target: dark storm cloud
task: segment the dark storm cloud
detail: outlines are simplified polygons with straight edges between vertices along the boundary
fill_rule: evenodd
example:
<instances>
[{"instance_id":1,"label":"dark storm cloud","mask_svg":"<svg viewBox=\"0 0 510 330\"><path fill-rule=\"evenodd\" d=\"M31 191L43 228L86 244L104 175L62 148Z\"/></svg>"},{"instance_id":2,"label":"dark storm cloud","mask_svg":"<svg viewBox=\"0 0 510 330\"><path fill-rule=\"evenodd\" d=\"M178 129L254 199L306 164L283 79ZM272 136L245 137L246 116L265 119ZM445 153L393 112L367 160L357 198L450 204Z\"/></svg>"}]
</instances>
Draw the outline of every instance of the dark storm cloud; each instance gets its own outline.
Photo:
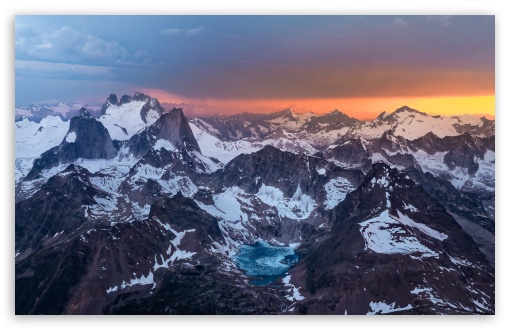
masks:
<instances>
[{"instance_id":1,"label":"dark storm cloud","mask_svg":"<svg viewBox=\"0 0 510 330\"><path fill-rule=\"evenodd\" d=\"M117 16L71 17L19 16L16 20L16 59L26 61L17 66L17 74L43 75L44 62L58 63L56 68L48 65L49 74L60 80L79 79L90 80L90 72L97 72L98 81L106 79L139 86L162 89L171 93L191 98L309 98L442 95L472 95L478 93L494 93L494 16L165 16ZM74 71L66 73L63 65L74 65ZM19 99L24 98L22 85ZM106 95L110 91L97 91Z\"/></svg>"}]
</instances>

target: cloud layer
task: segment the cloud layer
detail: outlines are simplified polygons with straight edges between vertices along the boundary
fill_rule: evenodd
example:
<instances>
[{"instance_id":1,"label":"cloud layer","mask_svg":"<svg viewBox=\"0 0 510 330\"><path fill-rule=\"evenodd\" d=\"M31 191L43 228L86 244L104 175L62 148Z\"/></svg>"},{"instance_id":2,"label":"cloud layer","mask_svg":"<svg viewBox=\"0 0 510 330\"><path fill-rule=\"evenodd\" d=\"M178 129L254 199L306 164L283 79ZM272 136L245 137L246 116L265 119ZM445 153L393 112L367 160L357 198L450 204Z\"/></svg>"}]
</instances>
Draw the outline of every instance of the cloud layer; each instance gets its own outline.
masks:
<instances>
[{"instance_id":1,"label":"cloud layer","mask_svg":"<svg viewBox=\"0 0 510 330\"><path fill-rule=\"evenodd\" d=\"M494 94L494 31L494 16L85 16L16 16L16 77L23 77L23 84L17 84L16 103L31 103L41 78L63 81L89 80L97 79L97 95L107 95L112 91L99 89L105 80L121 85L161 90L190 99L290 99L458 96L487 95ZM72 98L64 87L50 95L40 95L40 99Z\"/></svg>"},{"instance_id":2,"label":"cloud layer","mask_svg":"<svg viewBox=\"0 0 510 330\"><path fill-rule=\"evenodd\" d=\"M159 33L163 35L183 35L192 36L197 35L204 31L206 29L205 28L201 26L197 26L199 27L188 29L175 28L171 28L163 29L159 30Z\"/></svg>"},{"instance_id":3,"label":"cloud layer","mask_svg":"<svg viewBox=\"0 0 510 330\"><path fill-rule=\"evenodd\" d=\"M49 32L38 33L31 28L23 27L17 28L15 41L16 51L16 58L28 58L36 60L57 61L62 62L108 63L122 63L143 62L146 58L142 50L132 54L115 40L109 41L92 34L78 31L68 26L64 26Z\"/></svg>"}]
</instances>

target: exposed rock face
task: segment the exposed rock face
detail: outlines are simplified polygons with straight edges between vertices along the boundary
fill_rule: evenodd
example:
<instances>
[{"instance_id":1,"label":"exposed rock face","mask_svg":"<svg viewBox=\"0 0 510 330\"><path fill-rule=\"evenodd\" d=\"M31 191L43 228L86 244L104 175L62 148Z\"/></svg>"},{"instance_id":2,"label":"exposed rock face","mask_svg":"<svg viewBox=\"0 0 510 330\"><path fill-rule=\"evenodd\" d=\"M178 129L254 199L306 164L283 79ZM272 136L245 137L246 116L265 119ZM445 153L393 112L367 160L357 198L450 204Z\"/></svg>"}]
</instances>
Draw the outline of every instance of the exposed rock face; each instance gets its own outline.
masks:
<instances>
[{"instance_id":1,"label":"exposed rock face","mask_svg":"<svg viewBox=\"0 0 510 330\"><path fill-rule=\"evenodd\" d=\"M324 150L316 155L326 159L333 160L349 166L357 166L366 171L372 163L382 162L407 168L409 167L420 168L424 166L423 170L430 170L431 162L437 163L436 167L441 169L443 164L448 168L441 171L451 172L457 169L467 169L466 176L474 176L479 172L480 162L484 161L486 154L495 151L494 136L484 137L475 137L468 133L455 136L448 136L441 138L431 132L415 140L408 140L400 136L395 136L393 130L388 130L381 137L367 140L346 135ZM418 154L422 158L421 162L414 157ZM452 174L443 173L448 176Z\"/></svg>"},{"instance_id":2,"label":"exposed rock face","mask_svg":"<svg viewBox=\"0 0 510 330\"><path fill-rule=\"evenodd\" d=\"M59 160L64 163L69 163L79 158L92 159L110 159L116 156L116 150L106 128L97 120L89 115L86 109L82 109L79 117L75 117L71 119L69 131L65 138L59 146L57 151Z\"/></svg>"},{"instance_id":3,"label":"exposed rock face","mask_svg":"<svg viewBox=\"0 0 510 330\"><path fill-rule=\"evenodd\" d=\"M430 313L463 314L478 313L493 313L494 291L493 285L494 269L476 247L473 241L439 203L403 174L382 164L375 164L363 183L336 208L336 219L331 233L308 248L306 257L291 273L297 282L305 286L310 298L298 307L299 313L322 314L365 314L369 312L422 313L425 309Z\"/></svg>"},{"instance_id":4,"label":"exposed rock face","mask_svg":"<svg viewBox=\"0 0 510 330\"><path fill-rule=\"evenodd\" d=\"M299 186L303 192L310 195L314 198L320 198L322 193L322 188L328 179L340 176L346 178L356 187L360 181L363 175L361 171L357 170L348 170L335 166L322 159L303 155L299 155L289 152L285 152L268 145L259 151L251 154L241 155L237 157L227 165L224 169L214 173L215 180L219 186L237 186L250 193L257 193L263 184L275 187L279 189L287 196L291 196L295 193ZM322 174L321 170L324 169L324 173Z\"/></svg>"},{"instance_id":5,"label":"exposed rock face","mask_svg":"<svg viewBox=\"0 0 510 330\"><path fill-rule=\"evenodd\" d=\"M125 223L93 229L74 236L62 244L50 245L37 256L28 257L17 264L16 314L103 314L274 314L284 302L277 289L268 289L247 285L240 272L225 272L224 260L213 251L225 244L216 220L202 210L190 199L178 195L173 198L162 199L153 205L148 220L141 222ZM135 284L137 278L144 284Z\"/></svg>"},{"instance_id":6,"label":"exposed rock face","mask_svg":"<svg viewBox=\"0 0 510 330\"><path fill-rule=\"evenodd\" d=\"M116 94L113 93L109 95L106 101L102 106L100 112L100 116L104 115L106 113L106 109L111 105L118 105L119 102L117 98Z\"/></svg>"},{"instance_id":7,"label":"exposed rock face","mask_svg":"<svg viewBox=\"0 0 510 330\"><path fill-rule=\"evenodd\" d=\"M419 183L424 190L442 204L455 219L463 219L471 223L462 226L473 230L467 231L472 237L490 262L494 265L494 247L493 238L481 237L475 232L487 232L495 234L495 223L492 214L488 213L484 203L493 200L493 197L461 191L457 190L451 183L446 180L436 177L428 172L424 172L416 168L407 168L406 171L415 182Z\"/></svg>"},{"instance_id":8,"label":"exposed rock face","mask_svg":"<svg viewBox=\"0 0 510 330\"><path fill-rule=\"evenodd\" d=\"M169 141L177 148L181 146L194 148L200 152L200 148L182 111L182 109L177 109L173 108L169 113L165 114L149 129L149 133L155 134L157 139L163 139Z\"/></svg>"},{"instance_id":9,"label":"exposed rock face","mask_svg":"<svg viewBox=\"0 0 510 330\"><path fill-rule=\"evenodd\" d=\"M15 309L16 315L25 315L30 314L34 315L47 314L56 315L65 313L71 296L71 289L80 283L80 281L87 273L88 269L88 265L93 259L93 252L90 248L83 245L79 239L75 238L62 245L58 245L51 249L40 250L38 255L29 257L16 264L16 283L15 292L16 296ZM92 288L87 288L92 291Z\"/></svg>"},{"instance_id":10,"label":"exposed rock face","mask_svg":"<svg viewBox=\"0 0 510 330\"><path fill-rule=\"evenodd\" d=\"M132 96L109 96L107 112L99 125L85 110L64 129L55 143L35 161L29 174L17 181L15 214L16 314L389 314L494 314L494 182L495 136L472 135L483 124L471 116L451 117L429 116L404 106L392 114L383 113L375 121L345 123L351 119L337 111L321 116L294 114L290 109L271 114L242 114L221 119L196 120L192 130L180 108L161 115L156 102L140 92ZM260 287L238 267L235 257L243 244L253 244L260 239L274 245L295 247L298 260L286 275ZM223 163L210 156L225 151L237 154ZM465 134L456 135L451 123L456 121ZM28 167L33 160L17 161L16 168ZM19 135L20 143L38 130L32 126L30 134ZM441 121L449 123L437 130L429 128ZM199 147L215 150L206 157ZM221 140L199 131L206 128ZM56 123L45 124L44 130L50 130ZM90 157L102 157L101 161L89 161Z\"/></svg>"},{"instance_id":11,"label":"exposed rock face","mask_svg":"<svg viewBox=\"0 0 510 330\"><path fill-rule=\"evenodd\" d=\"M41 171L52 168L61 164L69 164L80 158L87 159L112 159L117 155L117 151L105 127L96 119L91 116L85 108L80 109L80 115L71 119L68 132L58 147L55 147L43 153L39 158L35 160L32 168L24 180L32 180L38 178Z\"/></svg>"},{"instance_id":12,"label":"exposed rock face","mask_svg":"<svg viewBox=\"0 0 510 330\"><path fill-rule=\"evenodd\" d=\"M85 169L76 165L69 165L65 171L49 179L35 195L16 204L15 211L16 221L15 226L16 250L28 253L42 247L41 243L54 241L53 236L70 234L88 221L86 210L87 206L97 204L93 197L104 197L105 193L92 186L89 179L90 173Z\"/></svg>"},{"instance_id":13,"label":"exposed rock face","mask_svg":"<svg viewBox=\"0 0 510 330\"><path fill-rule=\"evenodd\" d=\"M147 122L147 117L148 113L152 110L156 111L159 115L162 115L165 111L164 109L156 98L152 98L147 95L140 93L135 93L134 97L132 98L135 100L145 101L146 102L144 106L142 108L140 112L140 115L142 119L146 124Z\"/></svg>"},{"instance_id":14,"label":"exposed rock face","mask_svg":"<svg viewBox=\"0 0 510 330\"><path fill-rule=\"evenodd\" d=\"M349 126L360 121L350 117L337 110L318 116L311 114L297 114L289 109L267 114L262 114L244 113L227 116L202 117L193 119L193 123L213 135L223 140L230 141L236 141L246 138L263 139L269 134L280 128L284 129L290 132L299 134L325 132L336 130Z\"/></svg>"},{"instance_id":15,"label":"exposed rock face","mask_svg":"<svg viewBox=\"0 0 510 330\"><path fill-rule=\"evenodd\" d=\"M135 156L139 157L146 153L150 147L155 145L160 139L168 142L175 148L184 147L190 150L196 150L200 152L200 148L181 109L174 108L170 112L163 115L152 125L132 137L127 144L130 150Z\"/></svg>"},{"instance_id":16,"label":"exposed rock face","mask_svg":"<svg viewBox=\"0 0 510 330\"><path fill-rule=\"evenodd\" d=\"M124 104L130 102L132 100L131 96L127 95L123 95L121 98L119 103L122 104Z\"/></svg>"},{"instance_id":17,"label":"exposed rock face","mask_svg":"<svg viewBox=\"0 0 510 330\"><path fill-rule=\"evenodd\" d=\"M363 173L359 170L348 170L319 158L285 152L271 146L267 146L256 152L236 157L224 168L210 174L196 177L194 181L198 187L208 187L198 191L194 199L213 208L222 207L221 202L224 198L238 198L240 211L246 214L243 219L254 219L250 221L242 221L243 230L226 219L222 224L232 238L251 245L259 238L280 244L288 244L297 240L310 237L312 233L326 229L329 222L329 210L337 204L344 194L356 187L363 178ZM323 229L316 229L321 224Z\"/></svg>"},{"instance_id":18,"label":"exposed rock face","mask_svg":"<svg viewBox=\"0 0 510 330\"><path fill-rule=\"evenodd\" d=\"M210 133L222 140L235 141L250 137L261 138L269 132L271 131L271 124L265 119L263 114L256 114L244 113L242 114L236 114L228 117L218 116L199 118L193 119L193 123L202 128L212 127L214 128Z\"/></svg>"},{"instance_id":19,"label":"exposed rock face","mask_svg":"<svg viewBox=\"0 0 510 330\"><path fill-rule=\"evenodd\" d=\"M337 142L339 144L330 147L322 152L322 156L327 159L333 159L345 164L354 165L358 165L364 167L370 166L371 163L369 157L370 155L364 143L358 138L358 139L341 140Z\"/></svg>"},{"instance_id":20,"label":"exposed rock face","mask_svg":"<svg viewBox=\"0 0 510 330\"><path fill-rule=\"evenodd\" d=\"M462 135L442 138L440 138L429 132L428 134L418 139L411 142L411 146L417 149L424 150L430 154L438 152L447 152L444 158L444 162L451 170L457 166L467 168L469 174L474 174L478 169L478 162L476 162L475 157L483 159L486 150L488 149L484 144L483 140L475 140L471 135L466 133Z\"/></svg>"},{"instance_id":21,"label":"exposed rock face","mask_svg":"<svg viewBox=\"0 0 510 330\"><path fill-rule=\"evenodd\" d=\"M118 100L116 94L112 94L114 93L110 94L108 98L107 97L107 102L108 102L113 105L117 105L118 104Z\"/></svg>"},{"instance_id":22,"label":"exposed rock face","mask_svg":"<svg viewBox=\"0 0 510 330\"><path fill-rule=\"evenodd\" d=\"M332 130L340 129L351 125L360 121L358 119L352 118L337 110L331 112L322 116L316 116L312 117L307 121L303 125L303 129L308 132L315 133L325 130L327 131Z\"/></svg>"},{"instance_id":23,"label":"exposed rock face","mask_svg":"<svg viewBox=\"0 0 510 330\"><path fill-rule=\"evenodd\" d=\"M31 169L24 179L26 181L31 181L40 178L40 174L43 170L52 168L60 164L57 151L58 151L58 147L55 147L43 153L40 157L35 160Z\"/></svg>"},{"instance_id":24,"label":"exposed rock face","mask_svg":"<svg viewBox=\"0 0 510 330\"><path fill-rule=\"evenodd\" d=\"M384 149L385 150L393 152L396 152L404 150L409 142L404 138L399 136L395 136L393 129L388 131L384 132L381 138L375 140L373 144L376 146L379 151Z\"/></svg>"},{"instance_id":25,"label":"exposed rock face","mask_svg":"<svg viewBox=\"0 0 510 330\"><path fill-rule=\"evenodd\" d=\"M482 122L482 125L466 125L458 124L454 125L455 128L460 134L469 133L477 135L494 136L495 134L495 122L494 120L490 120L484 117L481 118Z\"/></svg>"},{"instance_id":26,"label":"exposed rock face","mask_svg":"<svg viewBox=\"0 0 510 330\"><path fill-rule=\"evenodd\" d=\"M129 200L135 202L141 206L145 205L149 205L161 198L170 196L177 191L179 191L189 197L194 194L196 188L194 183L202 174L211 172L210 166L214 164L212 159L210 163L204 163L192 150L191 152L183 146L177 149L170 151L164 148L159 150L149 149L142 157L130 170L127 176L122 182L119 187L119 192L129 197ZM145 178L145 171L157 171L159 179L151 178ZM166 189L162 187L164 185Z\"/></svg>"}]
</instances>

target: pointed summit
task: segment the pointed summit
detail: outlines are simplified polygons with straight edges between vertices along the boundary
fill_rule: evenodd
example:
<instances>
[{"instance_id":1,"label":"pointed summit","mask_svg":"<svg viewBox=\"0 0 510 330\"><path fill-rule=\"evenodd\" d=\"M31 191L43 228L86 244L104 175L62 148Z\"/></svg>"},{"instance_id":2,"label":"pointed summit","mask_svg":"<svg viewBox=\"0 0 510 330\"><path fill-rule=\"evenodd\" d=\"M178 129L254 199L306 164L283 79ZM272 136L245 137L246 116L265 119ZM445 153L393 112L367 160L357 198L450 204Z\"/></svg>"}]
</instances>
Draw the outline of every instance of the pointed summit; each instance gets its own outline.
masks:
<instances>
[{"instance_id":1,"label":"pointed summit","mask_svg":"<svg viewBox=\"0 0 510 330\"><path fill-rule=\"evenodd\" d=\"M395 110L389 117L396 114L409 112L410 113L414 113L423 115L428 116L426 113L419 111L415 109L408 107L410 106L405 105Z\"/></svg>"},{"instance_id":2,"label":"pointed summit","mask_svg":"<svg viewBox=\"0 0 510 330\"><path fill-rule=\"evenodd\" d=\"M131 96L125 94L125 95L122 96L119 102L119 105L126 104L124 103L129 103L131 100Z\"/></svg>"},{"instance_id":3,"label":"pointed summit","mask_svg":"<svg viewBox=\"0 0 510 330\"><path fill-rule=\"evenodd\" d=\"M395 110L395 112L411 111L415 111L417 110L413 109L406 105L403 106Z\"/></svg>"},{"instance_id":4,"label":"pointed summit","mask_svg":"<svg viewBox=\"0 0 510 330\"><path fill-rule=\"evenodd\" d=\"M153 132L156 132L156 138L166 140L170 142L177 148L181 146L191 147L199 151L201 150L195 138L187 120L181 108L173 108L170 112L162 115L151 128Z\"/></svg>"},{"instance_id":5,"label":"pointed summit","mask_svg":"<svg viewBox=\"0 0 510 330\"><path fill-rule=\"evenodd\" d=\"M101 110L100 111L100 116L104 115L109 106L115 105L114 106L118 105L118 100L116 94L112 93L108 96L108 97L106 101L102 106Z\"/></svg>"},{"instance_id":6,"label":"pointed summit","mask_svg":"<svg viewBox=\"0 0 510 330\"><path fill-rule=\"evenodd\" d=\"M82 107L79 112L79 116L82 117L91 117L91 115L85 107Z\"/></svg>"},{"instance_id":7,"label":"pointed summit","mask_svg":"<svg viewBox=\"0 0 510 330\"><path fill-rule=\"evenodd\" d=\"M151 148L156 148L161 145L166 146L165 149L174 149L182 147L200 152L200 148L195 138L187 120L181 108L174 108L169 112L164 114L152 125L140 132L136 134L129 140L128 145L130 151L138 157L143 155Z\"/></svg>"},{"instance_id":8,"label":"pointed summit","mask_svg":"<svg viewBox=\"0 0 510 330\"><path fill-rule=\"evenodd\" d=\"M108 102L113 105L117 105L118 104L118 100L116 94L112 93L112 95L111 93L107 99L107 103Z\"/></svg>"}]
</instances>

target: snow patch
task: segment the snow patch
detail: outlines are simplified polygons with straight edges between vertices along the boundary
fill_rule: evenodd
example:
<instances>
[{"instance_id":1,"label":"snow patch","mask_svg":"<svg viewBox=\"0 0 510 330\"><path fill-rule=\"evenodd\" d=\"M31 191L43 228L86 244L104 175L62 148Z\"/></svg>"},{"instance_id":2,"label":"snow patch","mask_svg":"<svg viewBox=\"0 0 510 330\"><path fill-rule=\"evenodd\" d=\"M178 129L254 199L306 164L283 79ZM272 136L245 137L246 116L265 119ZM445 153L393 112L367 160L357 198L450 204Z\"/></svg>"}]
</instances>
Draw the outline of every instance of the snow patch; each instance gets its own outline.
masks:
<instances>
[{"instance_id":1,"label":"snow patch","mask_svg":"<svg viewBox=\"0 0 510 330\"><path fill-rule=\"evenodd\" d=\"M448 237L448 235L439 232L421 223L418 223L414 221L406 215L402 214L398 209L397 211L398 215L398 219L402 224L419 229L419 230L427 235L439 240L442 241Z\"/></svg>"},{"instance_id":2,"label":"snow patch","mask_svg":"<svg viewBox=\"0 0 510 330\"><path fill-rule=\"evenodd\" d=\"M285 197L282 191L275 187L269 186L263 184L256 195L262 202L268 205L276 207L280 216L282 216L296 220L300 220L308 218L314 210L317 204L312 198L301 191L300 185L298 185L295 193L290 199Z\"/></svg>"},{"instance_id":3,"label":"snow patch","mask_svg":"<svg viewBox=\"0 0 510 330\"><path fill-rule=\"evenodd\" d=\"M404 202L403 201L404 206L404 210L408 210L412 212L418 212L418 209L412 205L408 205Z\"/></svg>"},{"instance_id":4,"label":"snow patch","mask_svg":"<svg viewBox=\"0 0 510 330\"><path fill-rule=\"evenodd\" d=\"M47 116L38 123L31 121L26 118L15 123L15 157L34 158L38 157L44 152L60 144L68 133L69 127L69 121L64 121L58 116Z\"/></svg>"},{"instance_id":5,"label":"snow patch","mask_svg":"<svg viewBox=\"0 0 510 330\"><path fill-rule=\"evenodd\" d=\"M419 286L409 292L410 293L427 299L434 304L439 305L447 305L447 304L444 300L437 297L432 289L423 286Z\"/></svg>"},{"instance_id":6,"label":"snow patch","mask_svg":"<svg viewBox=\"0 0 510 330\"><path fill-rule=\"evenodd\" d=\"M66 139L66 142L70 143L74 143L76 140L76 133L74 132L69 132L66 136L65 141Z\"/></svg>"},{"instance_id":7,"label":"snow patch","mask_svg":"<svg viewBox=\"0 0 510 330\"><path fill-rule=\"evenodd\" d=\"M383 302L370 302L369 307L370 305L371 311L367 313L367 315L384 314L385 314L398 311L408 310L412 308L411 303L404 307L396 308L395 307L395 302L394 302L390 304L385 303L385 301L381 301Z\"/></svg>"},{"instance_id":8,"label":"snow patch","mask_svg":"<svg viewBox=\"0 0 510 330\"><path fill-rule=\"evenodd\" d=\"M120 105L110 105L107 109L105 114L98 119L105 127L107 129L112 140L116 139L120 141L128 140L139 131L152 123L153 115L147 116L148 123L146 124L142 119L140 114L142 108L146 102L142 101L133 101ZM127 134L123 131L122 127L126 130Z\"/></svg>"},{"instance_id":9,"label":"snow patch","mask_svg":"<svg viewBox=\"0 0 510 330\"><path fill-rule=\"evenodd\" d=\"M290 294L286 296L287 299L291 301L299 301L304 299L305 297L301 295L299 289L290 282L291 280L291 275L288 275L282 279L283 283L290 287L289 290L288 290Z\"/></svg>"},{"instance_id":10,"label":"snow patch","mask_svg":"<svg viewBox=\"0 0 510 330\"><path fill-rule=\"evenodd\" d=\"M152 271L151 270L147 276L142 275L138 278L136 277L128 282L123 281L122 285L121 283L121 288L123 289L127 287L130 287L134 285L153 285L152 288L153 290L156 286L156 282L155 284L154 279Z\"/></svg>"},{"instance_id":11,"label":"snow patch","mask_svg":"<svg viewBox=\"0 0 510 330\"><path fill-rule=\"evenodd\" d=\"M155 255L155 263L152 269L155 271L160 268L170 268L168 267L178 260L183 260L190 259L196 252L185 251L180 249L179 247L184 236L188 233L194 232L196 229L185 230L182 232L178 232L171 228L171 226L167 224L163 224L158 218L153 218L166 230L172 232L176 237L170 242L171 244L168 249L167 252L170 257L166 261L163 255L161 255L162 262L160 265ZM172 251L172 246L174 250Z\"/></svg>"},{"instance_id":12,"label":"snow patch","mask_svg":"<svg viewBox=\"0 0 510 330\"><path fill-rule=\"evenodd\" d=\"M163 148L169 151L173 151L176 149L172 143L164 139L158 139L155 144L154 147L155 150L160 150Z\"/></svg>"},{"instance_id":13,"label":"snow patch","mask_svg":"<svg viewBox=\"0 0 510 330\"><path fill-rule=\"evenodd\" d=\"M404 224L399 221L399 219L389 214L387 209L377 216L360 223L360 232L364 238L366 247L374 252L384 254L419 254L423 257L439 257L438 253L421 244L415 236L411 236Z\"/></svg>"},{"instance_id":14,"label":"snow patch","mask_svg":"<svg viewBox=\"0 0 510 330\"><path fill-rule=\"evenodd\" d=\"M112 292L114 292L118 290L118 286L113 286L106 290L107 295L108 294Z\"/></svg>"},{"instance_id":15,"label":"snow patch","mask_svg":"<svg viewBox=\"0 0 510 330\"><path fill-rule=\"evenodd\" d=\"M354 190L354 188L350 182L346 178L340 177L330 180L324 187L327 195L326 200L324 204L326 209L328 210L332 209L342 201L343 201L348 193Z\"/></svg>"}]
</instances>

